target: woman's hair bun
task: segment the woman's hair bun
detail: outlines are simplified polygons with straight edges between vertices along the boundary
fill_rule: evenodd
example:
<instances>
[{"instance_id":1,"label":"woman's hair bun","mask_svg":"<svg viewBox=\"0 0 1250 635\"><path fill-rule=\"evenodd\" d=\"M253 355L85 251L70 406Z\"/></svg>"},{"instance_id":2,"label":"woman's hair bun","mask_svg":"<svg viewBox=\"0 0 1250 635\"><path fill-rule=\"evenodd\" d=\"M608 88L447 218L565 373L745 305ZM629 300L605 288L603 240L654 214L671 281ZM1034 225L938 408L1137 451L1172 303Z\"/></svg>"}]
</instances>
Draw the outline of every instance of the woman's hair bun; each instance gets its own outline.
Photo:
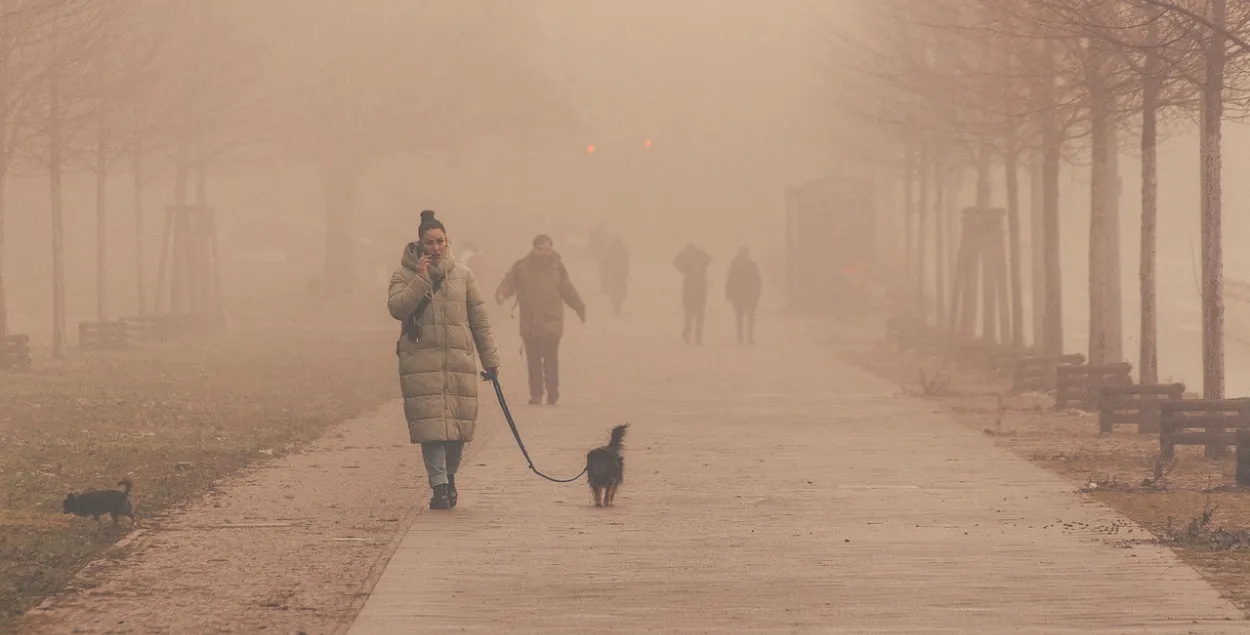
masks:
<instances>
[{"instance_id":1,"label":"woman's hair bun","mask_svg":"<svg viewBox=\"0 0 1250 635\"><path fill-rule=\"evenodd\" d=\"M435 212L432 210L423 210L420 214L420 218L422 223L433 221L435 217Z\"/></svg>"}]
</instances>

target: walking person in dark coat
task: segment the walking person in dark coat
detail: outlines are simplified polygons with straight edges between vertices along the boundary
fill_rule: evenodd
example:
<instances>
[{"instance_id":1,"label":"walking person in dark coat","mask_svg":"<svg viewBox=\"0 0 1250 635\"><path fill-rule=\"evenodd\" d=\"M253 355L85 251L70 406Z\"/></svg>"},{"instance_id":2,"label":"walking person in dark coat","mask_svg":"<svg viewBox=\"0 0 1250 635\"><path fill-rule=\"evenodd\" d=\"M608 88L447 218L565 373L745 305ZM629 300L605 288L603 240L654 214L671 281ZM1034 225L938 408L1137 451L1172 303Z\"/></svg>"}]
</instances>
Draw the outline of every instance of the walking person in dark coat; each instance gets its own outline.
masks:
<instances>
[{"instance_id":1,"label":"walking person in dark coat","mask_svg":"<svg viewBox=\"0 0 1250 635\"><path fill-rule=\"evenodd\" d=\"M736 318L737 340L739 344L745 343L754 344L754 334L756 314L762 288L762 280L757 264L750 257L748 248L744 246L729 266L726 285L726 298L734 308Z\"/></svg>"},{"instance_id":2,"label":"walking person in dark coat","mask_svg":"<svg viewBox=\"0 0 1250 635\"><path fill-rule=\"evenodd\" d=\"M683 306L685 311L683 333L683 340L688 343L693 332L696 344L702 344L703 332L708 294L708 285L707 272L712 258L704 251L690 242L677 256L673 264L683 275Z\"/></svg>"},{"instance_id":3,"label":"walking person in dark coat","mask_svg":"<svg viewBox=\"0 0 1250 635\"><path fill-rule=\"evenodd\" d=\"M551 237L540 235L533 240L533 249L527 256L516 262L501 283L496 293L496 301L501 304L515 294L518 299L520 318L520 333L523 340L528 366L531 397L530 404L541 404L545 390L548 405L554 405L559 398L558 351L563 332L564 307L565 303L576 312L583 323L586 321L586 308L570 279L558 253L554 251Z\"/></svg>"}]
</instances>

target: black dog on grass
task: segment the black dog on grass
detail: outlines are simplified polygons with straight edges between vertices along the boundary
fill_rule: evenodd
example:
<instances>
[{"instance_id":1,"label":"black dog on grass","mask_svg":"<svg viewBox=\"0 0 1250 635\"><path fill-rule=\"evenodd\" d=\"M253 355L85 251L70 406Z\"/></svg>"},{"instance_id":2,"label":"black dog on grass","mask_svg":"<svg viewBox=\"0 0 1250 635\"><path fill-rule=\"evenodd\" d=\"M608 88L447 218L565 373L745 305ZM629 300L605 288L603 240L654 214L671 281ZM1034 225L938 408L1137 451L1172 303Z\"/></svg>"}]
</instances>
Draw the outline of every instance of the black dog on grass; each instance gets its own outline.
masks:
<instances>
[{"instance_id":1,"label":"black dog on grass","mask_svg":"<svg viewBox=\"0 0 1250 635\"><path fill-rule=\"evenodd\" d=\"M116 525L120 516L128 516L133 523L135 519L133 505L129 496L133 486L131 479L125 478L118 483L122 490L93 490L81 494L69 493L63 502L63 514L74 514L81 517L92 516L98 521L102 515L109 514Z\"/></svg>"},{"instance_id":2,"label":"black dog on grass","mask_svg":"<svg viewBox=\"0 0 1250 635\"><path fill-rule=\"evenodd\" d=\"M629 424L623 424L614 427L611 431L610 441L607 445L594 449L587 454L586 471L589 485L593 491L595 507L612 506L618 486L623 482L623 439Z\"/></svg>"}]
</instances>

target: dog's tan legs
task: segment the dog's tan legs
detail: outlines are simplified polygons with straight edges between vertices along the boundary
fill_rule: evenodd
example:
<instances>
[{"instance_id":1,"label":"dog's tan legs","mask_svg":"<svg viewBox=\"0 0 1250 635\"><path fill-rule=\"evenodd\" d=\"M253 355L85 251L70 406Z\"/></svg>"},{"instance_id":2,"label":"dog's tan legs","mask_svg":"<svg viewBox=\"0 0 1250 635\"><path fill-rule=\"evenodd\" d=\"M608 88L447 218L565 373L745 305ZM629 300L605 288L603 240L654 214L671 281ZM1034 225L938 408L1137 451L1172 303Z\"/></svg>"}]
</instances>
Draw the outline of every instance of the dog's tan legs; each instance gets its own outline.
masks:
<instances>
[{"instance_id":1,"label":"dog's tan legs","mask_svg":"<svg viewBox=\"0 0 1250 635\"><path fill-rule=\"evenodd\" d=\"M597 488L592 488L594 495L594 502L596 507L602 507L603 503L601 497L603 493L602 489L595 487Z\"/></svg>"},{"instance_id":2,"label":"dog's tan legs","mask_svg":"<svg viewBox=\"0 0 1250 635\"><path fill-rule=\"evenodd\" d=\"M606 487L605 498L605 506L612 506L614 499L615 495L616 487L615 485L610 485Z\"/></svg>"}]
</instances>

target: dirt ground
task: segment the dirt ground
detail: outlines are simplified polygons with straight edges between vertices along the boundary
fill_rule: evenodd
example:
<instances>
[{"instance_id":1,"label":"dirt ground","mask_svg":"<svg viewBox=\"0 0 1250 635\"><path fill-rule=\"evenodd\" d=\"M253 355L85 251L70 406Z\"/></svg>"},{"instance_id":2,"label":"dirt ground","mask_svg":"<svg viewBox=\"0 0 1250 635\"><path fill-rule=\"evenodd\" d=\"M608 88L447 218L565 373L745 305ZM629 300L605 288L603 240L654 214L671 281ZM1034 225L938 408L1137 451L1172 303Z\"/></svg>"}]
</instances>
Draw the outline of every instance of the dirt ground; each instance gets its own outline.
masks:
<instances>
[{"instance_id":1,"label":"dirt ground","mask_svg":"<svg viewBox=\"0 0 1250 635\"><path fill-rule=\"evenodd\" d=\"M279 459L271 460L220 481L209 494L162 520L145 527L126 544L80 572L65 592L49 599L27 615L21 633L334 633L346 627L365 599L363 594L396 546L396 540L419 512L427 491L418 449L407 443L399 402L389 402L375 411L331 428L324 437ZM472 448L465 460L474 460Z\"/></svg>"},{"instance_id":2,"label":"dirt ground","mask_svg":"<svg viewBox=\"0 0 1250 635\"><path fill-rule=\"evenodd\" d=\"M202 347L174 346L163 350L83 356L24 375L0 375L0 471L6 503L0 515L0 606L38 607L0 623L0 632L117 633L227 632L340 633L366 599L362 596L417 513L426 491L418 455L396 425L391 331L304 331L241 332ZM1173 548L1245 611L1250 603L1250 501L1226 486L1233 482L1231 460L1205 461L1199 448L1178 448L1178 459L1154 478L1158 439L1124 428L1100 438L1094 414L1051 411L1051 398L1038 394L1003 395L1005 386L984 375L965 373L952 377L947 394L926 397L993 441L1068 478L1076 489L1119 510ZM931 375L939 364L882 346L876 324L822 325L810 338L842 357L899 383L901 392L919 392L920 372ZM58 513L63 492L89 485L106 487L124 474L134 479L141 519L136 529L124 521L119 529ZM107 615L97 610L99 597L110 598Z\"/></svg>"},{"instance_id":3,"label":"dirt ground","mask_svg":"<svg viewBox=\"0 0 1250 635\"><path fill-rule=\"evenodd\" d=\"M910 352L902 353L884 342L884 330L877 321L866 319L839 325L823 336L838 356L899 384L901 392L920 395L955 415L960 422L993 438L996 444L1039 464L1071 481L1078 491L1112 507L1151 532L1157 541L1170 546L1250 617L1250 495L1235 488L1232 455L1219 459L1206 459L1200 446L1178 446L1175 460L1160 464L1158 435L1138 434L1133 425L1117 425L1112 435L1099 436L1097 414L1075 410L1055 411L1053 395L1035 393L1011 394L1009 383L983 372L954 369L936 357ZM925 394L924 385L940 370L945 379L932 382L930 394Z\"/></svg>"},{"instance_id":4,"label":"dirt ground","mask_svg":"<svg viewBox=\"0 0 1250 635\"><path fill-rule=\"evenodd\" d=\"M98 583L94 576L123 554L140 552L191 523L210 527L247 521L250 512L221 497L222 478L250 465L261 471L289 454L307 456L307 444L330 428L395 396L393 358L385 355L395 334L387 330L275 326L238 328L205 342L190 341L125 351L86 353L71 350L66 360L39 359L30 373L0 373L0 573L0 632L14 632L21 614L49 596L72 587L67 602ZM67 492L112 487L124 476L133 480L138 524L123 518L118 526L61 513L61 501ZM269 540L273 533L255 529L205 530L204 545L217 542L221 532L252 544ZM318 496L316 488L288 487L281 500L296 504ZM216 511L202 518L175 513L194 503ZM175 569L212 550L204 549L167 564ZM75 578L84 565L106 554L108 558ZM196 570L188 568L180 583L196 580ZM245 561L239 561L238 576L251 576Z\"/></svg>"}]
</instances>

